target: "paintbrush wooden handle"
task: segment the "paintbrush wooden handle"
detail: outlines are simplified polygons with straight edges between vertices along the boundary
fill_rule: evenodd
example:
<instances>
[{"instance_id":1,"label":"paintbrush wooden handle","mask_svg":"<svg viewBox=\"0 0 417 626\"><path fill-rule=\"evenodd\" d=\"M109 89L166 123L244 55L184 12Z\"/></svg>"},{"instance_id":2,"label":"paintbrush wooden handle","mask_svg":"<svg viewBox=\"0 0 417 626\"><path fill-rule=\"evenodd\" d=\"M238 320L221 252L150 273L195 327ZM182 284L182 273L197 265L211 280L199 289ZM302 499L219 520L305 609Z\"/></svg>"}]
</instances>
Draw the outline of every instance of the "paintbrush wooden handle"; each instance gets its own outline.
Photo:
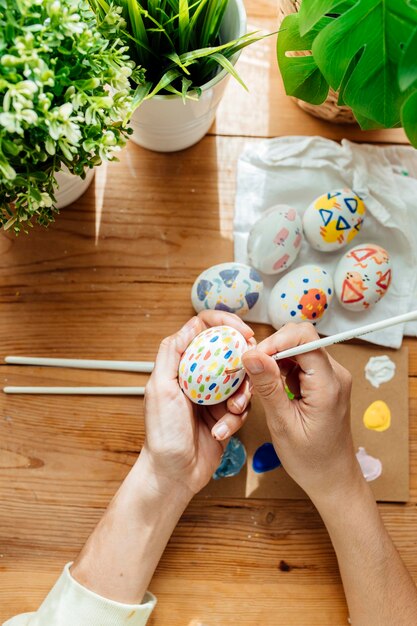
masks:
<instances>
[{"instance_id":1,"label":"paintbrush wooden handle","mask_svg":"<svg viewBox=\"0 0 417 626\"><path fill-rule=\"evenodd\" d=\"M55 386L48 387L26 386L8 386L3 389L4 393L9 394L35 394L58 395L115 395L122 396L120 395L143 396L145 392L145 387L96 387L92 386L66 387Z\"/></svg>"},{"instance_id":2,"label":"paintbrush wooden handle","mask_svg":"<svg viewBox=\"0 0 417 626\"><path fill-rule=\"evenodd\" d=\"M31 357L21 356L5 356L5 362L9 364L42 366L102 370L125 371L129 372L148 373L152 372L154 366L154 362L142 361L129 361L82 359L50 358Z\"/></svg>"},{"instance_id":3,"label":"paintbrush wooden handle","mask_svg":"<svg viewBox=\"0 0 417 626\"><path fill-rule=\"evenodd\" d=\"M417 310L412 312L393 317L360 327L346 331L297 346L271 356L277 361L285 358L289 358L321 348L327 347L331 345L362 336L368 333L383 329L402 323L415 320L417 319Z\"/></svg>"}]
</instances>

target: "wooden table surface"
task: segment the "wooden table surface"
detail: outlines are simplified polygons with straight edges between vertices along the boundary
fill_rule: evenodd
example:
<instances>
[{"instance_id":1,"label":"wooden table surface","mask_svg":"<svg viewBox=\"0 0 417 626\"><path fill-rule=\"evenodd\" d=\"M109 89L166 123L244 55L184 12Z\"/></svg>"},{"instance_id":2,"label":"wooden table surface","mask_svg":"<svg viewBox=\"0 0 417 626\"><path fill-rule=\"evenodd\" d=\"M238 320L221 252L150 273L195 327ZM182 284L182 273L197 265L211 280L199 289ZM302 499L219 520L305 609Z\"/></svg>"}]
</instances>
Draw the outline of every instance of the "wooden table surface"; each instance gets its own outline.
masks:
<instances>
[{"instance_id":1,"label":"wooden table surface","mask_svg":"<svg viewBox=\"0 0 417 626\"><path fill-rule=\"evenodd\" d=\"M64 210L48 231L36 227L28 237L0 236L0 356L15 354L123 359L153 359L162 336L173 332L191 316L190 287L196 275L206 266L232 259L232 223L237 159L246 142L265 137L296 134L381 142L405 142L402 130L361 133L356 127L334 126L308 116L284 95L275 60L273 38L245 50L239 62L240 73L250 88L249 94L231 80L212 131L198 145L175 155L151 153L131 143L121 154L120 162L99 168L94 183L81 200ZM144 440L142 399L126 398L5 397L1 398L0 443L0 622L16 613L36 609L64 565L77 554L136 457ZM153 626L230 626L237 624L273 626L346 626L347 611L334 553L324 526L311 503L303 501L224 500L191 502L164 555L150 588L160 601L149 623ZM380 505L381 513L407 566L417 581L417 341L405 340L410 349L410 382L411 499L407 505ZM140 384L145 376L124 374L0 366L2 384ZM249 27L274 30L277 24L275 0L248 0ZM257 338L268 335L270 327L257 325Z\"/></svg>"}]
</instances>

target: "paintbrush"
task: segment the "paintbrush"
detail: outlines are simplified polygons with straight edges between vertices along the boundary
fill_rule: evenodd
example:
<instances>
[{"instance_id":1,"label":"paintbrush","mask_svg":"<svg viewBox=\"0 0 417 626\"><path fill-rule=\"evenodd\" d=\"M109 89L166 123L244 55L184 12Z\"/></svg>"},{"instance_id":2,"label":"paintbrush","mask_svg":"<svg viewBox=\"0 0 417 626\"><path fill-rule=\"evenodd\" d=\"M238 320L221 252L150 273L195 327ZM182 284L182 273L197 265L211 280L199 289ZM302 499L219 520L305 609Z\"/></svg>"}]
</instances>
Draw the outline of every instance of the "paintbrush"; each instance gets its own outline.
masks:
<instances>
[{"instance_id":1,"label":"paintbrush","mask_svg":"<svg viewBox=\"0 0 417 626\"><path fill-rule=\"evenodd\" d=\"M396 316L377 322L349 330L293 347L270 356L277 361L287 358L293 357L338 343L362 336L371 332L384 329L402 323L412 321L417 319L417 310L408 313ZM234 369L227 369L226 373L231 374L243 369L243 364L242 364Z\"/></svg>"}]
</instances>

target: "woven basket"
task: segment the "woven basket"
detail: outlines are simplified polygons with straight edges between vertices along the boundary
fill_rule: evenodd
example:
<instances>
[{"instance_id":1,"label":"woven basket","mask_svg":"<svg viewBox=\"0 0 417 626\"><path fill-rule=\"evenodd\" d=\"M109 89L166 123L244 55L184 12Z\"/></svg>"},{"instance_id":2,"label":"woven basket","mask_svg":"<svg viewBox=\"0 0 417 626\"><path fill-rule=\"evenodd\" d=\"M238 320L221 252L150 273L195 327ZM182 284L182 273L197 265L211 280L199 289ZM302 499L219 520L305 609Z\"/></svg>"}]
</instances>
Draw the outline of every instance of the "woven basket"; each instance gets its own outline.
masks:
<instances>
[{"instance_id":1,"label":"woven basket","mask_svg":"<svg viewBox=\"0 0 417 626\"><path fill-rule=\"evenodd\" d=\"M355 124L356 120L350 107L337 105L338 96L337 92L330 88L329 93L325 101L319 105L313 105L297 98L293 98L302 109L316 117L335 123L342 123ZM278 0L279 24L289 14L298 12L299 8L301 4L301 0Z\"/></svg>"}]
</instances>

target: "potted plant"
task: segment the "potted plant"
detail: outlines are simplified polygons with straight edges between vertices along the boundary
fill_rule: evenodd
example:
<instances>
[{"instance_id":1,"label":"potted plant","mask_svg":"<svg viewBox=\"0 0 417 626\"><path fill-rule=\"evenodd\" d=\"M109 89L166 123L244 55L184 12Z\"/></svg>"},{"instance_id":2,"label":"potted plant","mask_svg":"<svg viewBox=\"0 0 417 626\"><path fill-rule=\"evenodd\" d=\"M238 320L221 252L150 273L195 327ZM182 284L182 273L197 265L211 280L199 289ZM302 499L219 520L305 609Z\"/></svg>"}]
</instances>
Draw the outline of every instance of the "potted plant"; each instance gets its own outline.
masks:
<instances>
[{"instance_id":1,"label":"potted plant","mask_svg":"<svg viewBox=\"0 0 417 626\"><path fill-rule=\"evenodd\" d=\"M377 0L305 0L294 5L295 0L289 0L296 10L299 6L299 12L287 15L282 22L277 44L278 61L287 94L294 96L313 105L320 105L326 101L331 88L337 95L337 104L350 108L356 120L363 129L403 127L411 143L417 147L417 17L417 5L410 2ZM288 0L280 0L282 11L284 3L288 8Z\"/></svg>"},{"instance_id":2,"label":"potted plant","mask_svg":"<svg viewBox=\"0 0 417 626\"><path fill-rule=\"evenodd\" d=\"M0 48L2 60L0 70L0 224L15 231L26 230L34 221L47 226L54 218L57 208L74 200L81 195L91 180L94 166L111 157L114 151L124 145L129 130L122 124L131 107L132 99L129 78L132 74L134 65L128 58L126 46L113 44L98 30L95 15L84 0L18 0L0 0Z\"/></svg>"},{"instance_id":3,"label":"potted plant","mask_svg":"<svg viewBox=\"0 0 417 626\"><path fill-rule=\"evenodd\" d=\"M184 149L199 141L207 132L213 122L217 108L230 75L241 81L234 67L242 48L261 38L254 33L246 34L246 16L243 0L116 0L109 3L105 0L89 0L98 17L99 23L103 22L110 11L117 5L126 25L118 34L129 47L131 59L145 70L146 84L138 87L135 94L136 109L131 118L133 131L132 140L149 149L166 152Z\"/></svg>"}]
</instances>

